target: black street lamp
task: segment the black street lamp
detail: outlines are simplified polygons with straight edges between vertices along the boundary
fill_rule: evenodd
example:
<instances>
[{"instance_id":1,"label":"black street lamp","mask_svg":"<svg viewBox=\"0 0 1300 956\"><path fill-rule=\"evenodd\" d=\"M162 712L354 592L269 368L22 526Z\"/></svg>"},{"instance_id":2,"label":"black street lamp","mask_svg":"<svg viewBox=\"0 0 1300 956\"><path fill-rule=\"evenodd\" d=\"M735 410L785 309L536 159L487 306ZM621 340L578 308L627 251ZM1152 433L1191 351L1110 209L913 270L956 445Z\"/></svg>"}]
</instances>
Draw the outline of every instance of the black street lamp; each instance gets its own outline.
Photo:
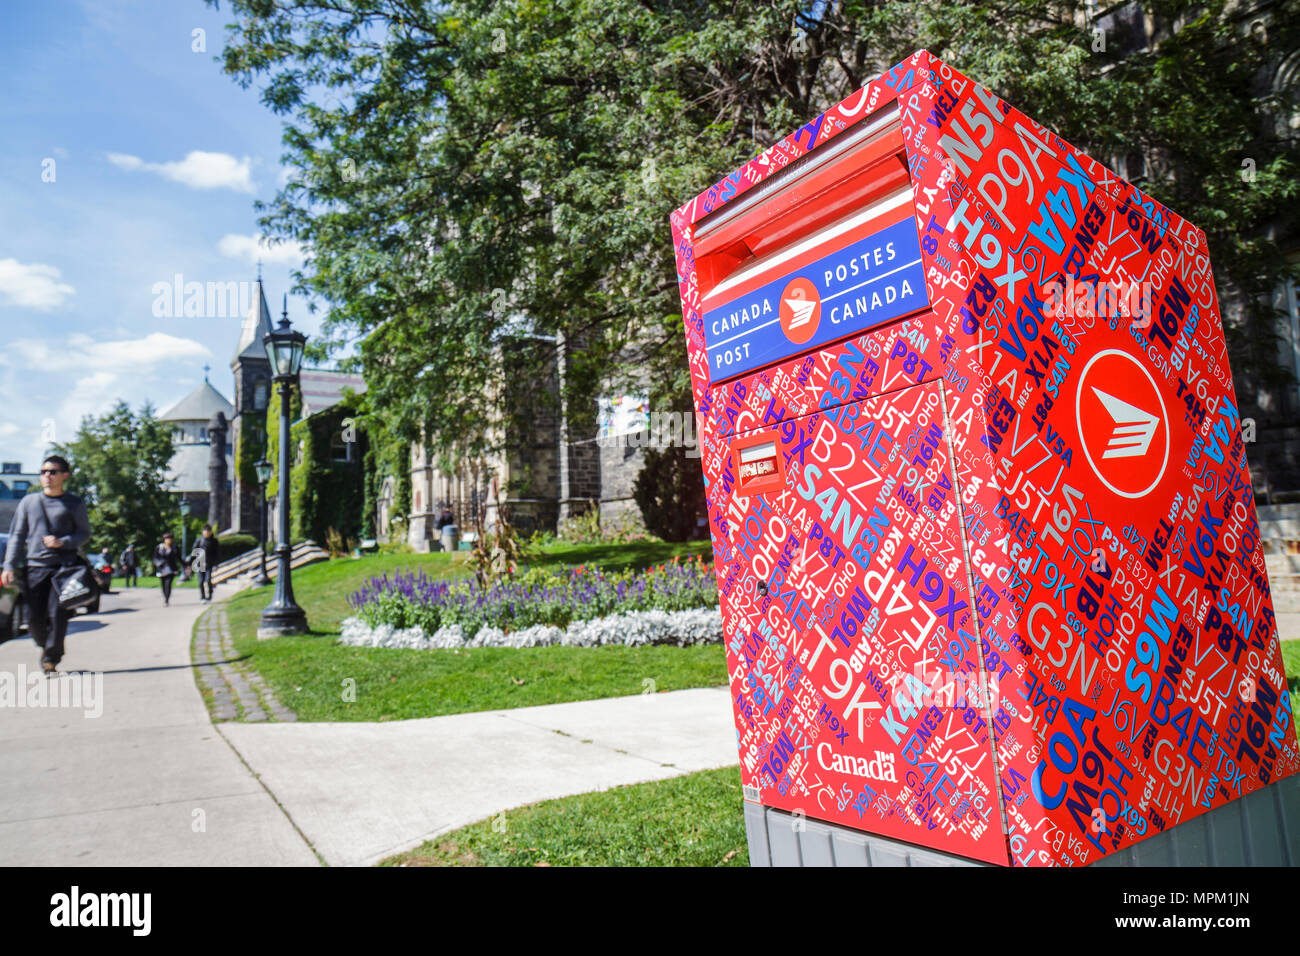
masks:
<instances>
[{"instance_id":1,"label":"black street lamp","mask_svg":"<svg viewBox=\"0 0 1300 956\"><path fill-rule=\"evenodd\" d=\"M254 578L252 585L258 587L264 587L271 584L271 580L267 574L265 545L267 533L266 522L266 489L271 473L272 467L269 461L264 458L255 463L254 467L259 482L260 492L260 573Z\"/></svg>"},{"instance_id":2,"label":"black street lamp","mask_svg":"<svg viewBox=\"0 0 1300 956\"><path fill-rule=\"evenodd\" d=\"M263 343L272 369L274 381L279 385L280 409L279 450L279 505L278 510L279 540L276 550L278 569L273 602L263 611L258 632L259 639L306 632L308 628L305 612L294 601L291 579L290 514L290 480L289 467L291 390L301 368L306 336L291 329L287 314L287 294L279 326L264 336Z\"/></svg>"}]
</instances>

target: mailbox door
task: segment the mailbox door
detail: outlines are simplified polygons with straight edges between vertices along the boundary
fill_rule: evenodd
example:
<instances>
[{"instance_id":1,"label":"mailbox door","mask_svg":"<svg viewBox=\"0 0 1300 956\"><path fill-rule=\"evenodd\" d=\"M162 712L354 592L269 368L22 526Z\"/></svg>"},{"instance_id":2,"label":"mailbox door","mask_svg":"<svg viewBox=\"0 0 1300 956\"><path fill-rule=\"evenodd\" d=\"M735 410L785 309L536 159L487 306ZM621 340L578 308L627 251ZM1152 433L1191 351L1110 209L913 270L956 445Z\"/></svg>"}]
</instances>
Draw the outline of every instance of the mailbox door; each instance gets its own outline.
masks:
<instances>
[{"instance_id":1,"label":"mailbox door","mask_svg":"<svg viewBox=\"0 0 1300 956\"><path fill-rule=\"evenodd\" d=\"M997 686L998 661L985 661L974 613L952 457L946 436L941 382L931 382L744 432L706 453L706 472L743 777L748 800L985 861L1008 864L990 719L1009 687Z\"/></svg>"}]
</instances>

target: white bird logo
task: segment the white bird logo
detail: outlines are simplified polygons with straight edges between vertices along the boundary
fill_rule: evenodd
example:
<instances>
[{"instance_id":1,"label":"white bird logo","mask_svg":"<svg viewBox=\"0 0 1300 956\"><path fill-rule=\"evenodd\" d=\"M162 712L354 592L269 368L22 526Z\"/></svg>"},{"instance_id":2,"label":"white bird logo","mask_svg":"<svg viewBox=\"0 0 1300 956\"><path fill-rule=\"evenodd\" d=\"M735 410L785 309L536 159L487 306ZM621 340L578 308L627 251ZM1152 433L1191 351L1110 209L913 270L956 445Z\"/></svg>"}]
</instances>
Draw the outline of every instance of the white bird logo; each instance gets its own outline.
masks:
<instances>
[{"instance_id":1,"label":"white bird logo","mask_svg":"<svg viewBox=\"0 0 1300 956\"><path fill-rule=\"evenodd\" d=\"M1160 418L1093 386L1092 391L1100 400L1116 426L1111 435L1102 458L1140 457L1148 452L1155 435Z\"/></svg>"},{"instance_id":2,"label":"white bird logo","mask_svg":"<svg viewBox=\"0 0 1300 956\"><path fill-rule=\"evenodd\" d=\"M784 302L790 309L793 316L788 328L794 329L808 323L811 319L813 311L818 304L816 299L786 298Z\"/></svg>"}]
</instances>

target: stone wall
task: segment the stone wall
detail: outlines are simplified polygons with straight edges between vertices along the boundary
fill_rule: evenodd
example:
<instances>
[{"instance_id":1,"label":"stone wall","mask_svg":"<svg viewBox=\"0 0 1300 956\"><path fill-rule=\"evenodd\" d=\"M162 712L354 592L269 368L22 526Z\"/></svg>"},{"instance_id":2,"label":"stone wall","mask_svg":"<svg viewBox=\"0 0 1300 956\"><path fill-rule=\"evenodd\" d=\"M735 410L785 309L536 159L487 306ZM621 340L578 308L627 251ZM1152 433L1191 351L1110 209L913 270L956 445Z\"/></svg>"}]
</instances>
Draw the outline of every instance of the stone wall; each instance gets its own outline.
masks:
<instances>
[{"instance_id":1,"label":"stone wall","mask_svg":"<svg viewBox=\"0 0 1300 956\"><path fill-rule=\"evenodd\" d=\"M644 526L639 507L633 497L634 483L644 463L644 451L627 443L607 442L600 448L600 508L602 525L626 524L644 531Z\"/></svg>"}]
</instances>

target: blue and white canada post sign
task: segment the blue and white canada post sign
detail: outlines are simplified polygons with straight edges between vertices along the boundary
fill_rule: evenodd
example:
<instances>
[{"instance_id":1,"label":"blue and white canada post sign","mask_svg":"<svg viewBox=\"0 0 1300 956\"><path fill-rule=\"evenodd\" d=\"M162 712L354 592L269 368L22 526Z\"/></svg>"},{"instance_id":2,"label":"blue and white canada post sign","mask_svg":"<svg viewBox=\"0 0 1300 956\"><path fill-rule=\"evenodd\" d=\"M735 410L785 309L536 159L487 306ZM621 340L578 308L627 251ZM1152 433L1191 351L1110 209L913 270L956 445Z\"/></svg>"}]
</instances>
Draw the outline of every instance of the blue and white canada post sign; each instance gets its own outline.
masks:
<instances>
[{"instance_id":1,"label":"blue and white canada post sign","mask_svg":"<svg viewBox=\"0 0 1300 956\"><path fill-rule=\"evenodd\" d=\"M712 381L728 379L878 325L929 305L916 227L910 217L837 250L824 257L706 311L704 318L705 336Z\"/></svg>"}]
</instances>

